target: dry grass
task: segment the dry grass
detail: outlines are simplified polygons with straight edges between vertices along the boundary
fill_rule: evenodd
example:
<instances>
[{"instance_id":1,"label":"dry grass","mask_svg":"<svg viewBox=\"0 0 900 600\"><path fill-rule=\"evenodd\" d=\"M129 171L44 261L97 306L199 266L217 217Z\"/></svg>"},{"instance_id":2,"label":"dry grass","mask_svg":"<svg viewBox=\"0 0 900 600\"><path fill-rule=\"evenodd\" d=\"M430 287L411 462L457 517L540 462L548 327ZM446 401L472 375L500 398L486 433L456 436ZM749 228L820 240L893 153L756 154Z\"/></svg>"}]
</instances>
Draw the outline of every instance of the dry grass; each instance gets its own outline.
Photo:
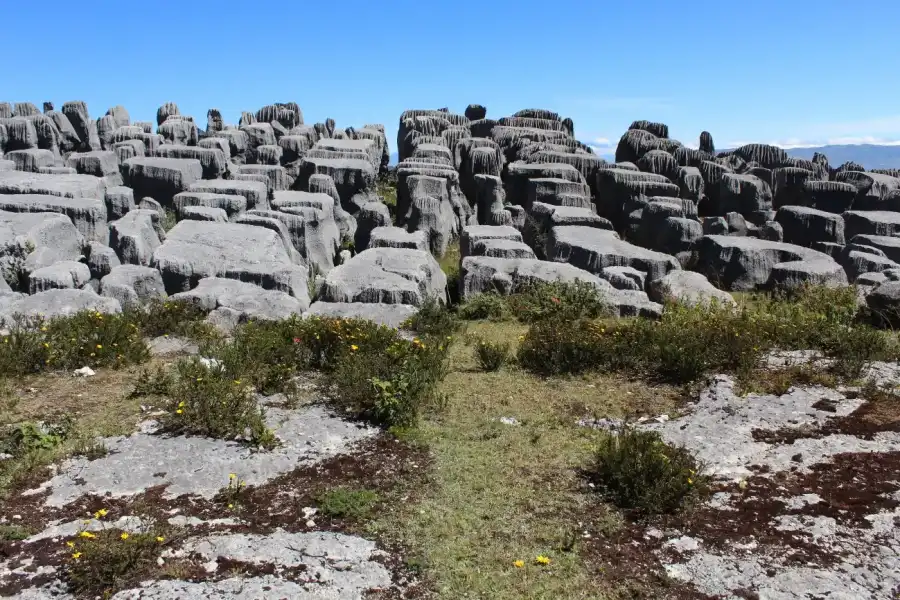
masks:
<instances>
[{"instance_id":1,"label":"dry grass","mask_svg":"<svg viewBox=\"0 0 900 600\"><path fill-rule=\"evenodd\" d=\"M578 518L597 503L596 496L585 493L577 471L589 463L596 432L576 425L580 417L623 416L639 412L673 412L680 395L674 388L648 386L604 375L544 380L507 366L495 373L478 372L473 346L459 343L453 347L451 372L441 390L451 396L446 412L424 421L414 436L429 446L434 456L433 480L420 502L410 506L405 513L377 526L394 532L413 545L441 598L489 598L498 600L528 598L599 598L614 591L578 553ZM514 347L526 327L509 323L473 323L468 333L498 342L509 341ZM615 529L616 515L606 514L604 523L584 524L589 529ZM537 566L534 561L539 554L550 557L551 565ZM515 418L519 425L502 424L499 417ZM515 560L524 560L524 568L514 567Z\"/></svg>"}]
</instances>

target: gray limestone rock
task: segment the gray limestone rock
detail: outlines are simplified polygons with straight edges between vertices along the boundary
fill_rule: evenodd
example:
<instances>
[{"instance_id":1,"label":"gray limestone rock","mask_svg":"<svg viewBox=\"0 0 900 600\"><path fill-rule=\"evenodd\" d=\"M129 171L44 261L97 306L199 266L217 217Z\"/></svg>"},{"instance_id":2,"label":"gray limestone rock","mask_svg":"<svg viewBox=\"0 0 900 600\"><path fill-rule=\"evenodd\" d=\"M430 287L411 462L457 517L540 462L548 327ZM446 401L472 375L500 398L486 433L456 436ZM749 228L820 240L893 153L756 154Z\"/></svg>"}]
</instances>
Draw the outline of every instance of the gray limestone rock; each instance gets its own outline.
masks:
<instances>
[{"instance_id":1,"label":"gray limestone rock","mask_svg":"<svg viewBox=\"0 0 900 600\"><path fill-rule=\"evenodd\" d=\"M105 198L107 185L104 179L88 175L55 175L36 173L26 173L19 171L0 171L0 194L38 194L72 198Z\"/></svg>"},{"instance_id":2,"label":"gray limestone rock","mask_svg":"<svg viewBox=\"0 0 900 600\"><path fill-rule=\"evenodd\" d=\"M884 236L900 237L900 212L851 210L843 213L846 239L851 239L860 234L866 234Z\"/></svg>"},{"instance_id":3,"label":"gray limestone rock","mask_svg":"<svg viewBox=\"0 0 900 600\"><path fill-rule=\"evenodd\" d=\"M86 310L96 311L106 314L112 314L121 312L121 307L115 299L102 297L91 291L76 289L52 289L31 295L21 297L0 309L0 320L7 321L15 315L20 314L26 316L40 316L47 318L69 315Z\"/></svg>"},{"instance_id":4,"label":"gray limestone rock","mask_svg":"<svg viewBox=\"0 0 900 600\"><path fill-rule=\"evenodd\" d=\"M160 273L155 269L148 267L128 264L115 267L100 282L100 295L116 299L124 307L132 307L141 305L153 300L163 299L167 297Z\"/></svg>"},{"instance_id":5,"label":"gray limestone rock","mask_svg":"<svg viewBox=\"0 0 900 600\"><path fill-rule=\"evenodd\" d=\"M135 197L152 197L165 206L171 206L174 196L181 192L189 190L194 183L201 179L204 171L200 161L196 159L166 158L150 157L137 157L129 159L122 165L122 169L126 185L134 190Z\"/></svg>"},{"instance_id":6,"label":"gray limestone rock","mask_svg":"<svg viewBox=\"0 0 900 600\"><path fill-rule=\"evenodd\" d=\"M391 248L405 248L421 250L429 250L428 238L425 231L419 231L409 232L402 228L389 226L381 226L372 230L368 248L378 248L382 247Z\"/></svg>"},{"instance_id":7,"label":"gray limestone rock","mask_svg":"<svg viewBox=\"0 0 900 600\"><path fill-rule=\"evenodd\" d=\"M179 219L193 220L213 222L224 223L228 222L228 216L224 209L206 206L188 206L179 212Z\"/></svg>"},{"instance_id":8,"label":"gray limestone rock","mask_svg":"<svg viewBox=\"0 0 900 600\"><path fill-rule=\"evenodd\" d=\"M178 215L182 215L187 208L192 207L207 207L220 209L224 211L229 218L246 211L247 209L247 199L244 195L213 192L207 192L189 191L177 194L173 199L173 204Z\"/></svg>"},{"instance_id":9,"label":"gray limestone rock","mask_svg":"<svg viewBox=\"0 0 900 600\"><path fill-rule=\"evenodd\" d=\"M12 212L56 212L67 216L86 240L106 243L108 238L106 215L107 211L103 198L74 198L37 194L12 194L8 195L0 195L0 210Z\"/></svg>"},{"instance_id":10,"label":"gray limestone rock","mask_svg":"<svg viewBox=\"0 0 900 600\"><path fill-rule=\"evenodd\" d=\"M613 266L604 268L599 274L601 278L607 281L616 289L620 290L643 291L645 286L646 273L630 267L624 266Z\"/></svg>"},{"instance_id":11,"label":"gray limestone rock","mask_svg":"<svg viewBox=\"0 0 900 600\"><path fill-rule=\"evenodd\" d=\"M256 181L220 180L205 180L192 184L188 192L195 193L212 193L220 195L236 195L243 196L246 200L246 209L261 209L265 210L269 208L267 185Z\"/></svg>"},{"instance_id":12,"label":"gray limestone rock","mask_svg":"<svg viewBox=\"0 0 900 600\"><path fill-rule=\"evenodd\" d=\"M91 175L106 179L108 186L119 186L123 184L123 179L119 169L119 163L117 155L114 151L94 151L85 153L73 153L67 158L66 166L74 168L78 174Z\"/></svg>"},{"instance_id":13,"label":"gray limestone rock","mask_svg":"<svg viewBox=\"0 0 900 600\"><path fill-rule=\"evenodd\" d=\"M784 233L784 242L809 247L815 242L830 242L841 244L845 242L844 230L845 226L843 217L836 214L802 206L782 206L776 213L775 221L781 225Z\"/></svg>"},{"instance_id":14,"label":"gray limestone rock","mask_svg":"<svg viewBox=\"0 0 900 600\"><path fill-rule=\"evenodd\" d=\"M87 258L87 263L90 273L91 279L100 280L111 272L112 269L119 266L121 262L114 250L110 247L97 242L90 242L87 246L86 252Z\"/></svg>"},{"instance_id":15,"label":"gray limestone rock","mask_svg":"<svg viewBox=\"0 0 900 600\"><path fill-rule=\"evenodd\" d=\"M197 146L169 145L167 144L160 147L157 152L158 156L163 158L184 159L195 159L200 162L202 169L202 179L217 179L225 175L228 165L228 156L221 150L217 148L208 148Z\"/></svg>"},{"instance_id":16,"label":"gray limestone rock","mask_svg":"<svg viewBox=\"0 0 900 600\"><path fill-rule=\"evenodd\" d=\"M156 225L160 219L158 211L143 209L134 209L121 218L109 224L109 238L110 244L123 263L147 266L151 262L153 253L161 244Z\"/></svg>"},{"instance_id":17,"label":"gray limestone rock","mask_svg":"<svg viewBox=\"0 0 900 600\"><path fill-rule=\"evenodd\" d=\"M251 319L261 319L278 320L301 314L309 308L309 297L296 297L280 291L264 289L256 285L232 279L212 277L200 280L199 284L192 290L176 294L170 298L174 301L183 300L191 303L208 312L227 309L236 313L238 323Z\"/></svg>"},{"instance_id":18,"label":"gray limestone rock","mask_svg":"<svg viewBox=\"0 0 900 600\"><path fill-rule=\"evenodd\" d=\"M369 202L364 205L356 215L357 227L354 238L354 245L357 252L361 252L369 247L371 233L376 227L391 226L391 218L389 209L387 205L381 202Z\"/></svg>"},{"instance_id":19,"label":"gray limestone rock","mask_svg":"<svg viewBox=\"0 0 900 600\"><path fill-rule=\"evenodd\" d=\"M91 277L89 268L86 264L75 261L62 261L55 264L37 269L30 273L28 279L28 293L33 294L54 289L76 289L80 288L89 281Z\"/></svg>"},{"instance_id":20,"label":"gray limestone rock","mask_svg":"<svg viewBox=\"0 0 900 600\"><path fill-rule=\"evenodd\" d=\"M160 270L167 290L170 294L189 291L204 277L223 277L257 284L264 288L283 291L302 299L307 297L307 269L296 265L285 246L283 239L274 231L263 227L230 223L213 223L197 221L180 221L167 235L165 242L154 251L151 264Z\"/></svg>"},{"instance_id":21,"label":"gray limestone rock","mask_svg":"<svg viewBox=\"0 0 900 600\"><path fill-rule=\"evenodd\" d=\"M0 211L0 276L14 289L24 286L29 272L64 261L77 261L81 258L84 239L67 217L56 213L16 213Z\"/></svg>"},{"instance_id":22,"label":"gray limestone rock","mask_svg":"<svg viewBox=\"0 0 900 600\"><path fill-rule=\"evenodd\" d=\"M105 198L107 213L107 220L111 221L119 219L135 208L134 194L132 189L124 186L117 186L108 188Z\"/></svg>"},{"instance_id":23,"label":"gray limestone rock","mask_svg":"<svg viewBox=\"0 0 900 600\"><path fill-rule=\"evenodd\" d=\"M515 228L508 226L470 225L462 230L460 238L460 256L463 258L470 255L476 254L475 247L484 243L489 240L505 240L522 243L524 238L521 233Z\"/></svg>"},{"instance_id":24,"label":"gray limestone rock","mask_svg":"<svg viewBox=\"0 0 900 600\"><path fill-rule=\"evenodd\" d=\"M31 172L40 172L40 168L57 166L58 156L49 150L33 148L33 149L11 151L6 153L5 159L14 162L16 171Z\"/></svg>"},{"instance_id":25,"label":"gray limestone rock","mask_svg":"<svg viewBox=\"0 0 900 600\"><path fill-rule=\"evenodd\" d=\"M653 300L662 304L668 301L674 301L691 306L716 302L720 306L731 306L736 304L732 296L726 292L716 289L702 274L689 271L673 271L661 278L648 282L648 296Z\"/></svg>"},{"instance_id":26,"label":"gray limestone rock","mask_svg":"<svg viewBox=\"0 0 900 600\"><path fill-rule=\"evenodd\" d=\"M320 299L326 302L353 302L420 305L427 297L434 297L443 302L446 298L446 277L435 259L427 251L395 248L371 248L356 255L349 261L331 270L326 277Z\"/></svg>"}]
</instances>

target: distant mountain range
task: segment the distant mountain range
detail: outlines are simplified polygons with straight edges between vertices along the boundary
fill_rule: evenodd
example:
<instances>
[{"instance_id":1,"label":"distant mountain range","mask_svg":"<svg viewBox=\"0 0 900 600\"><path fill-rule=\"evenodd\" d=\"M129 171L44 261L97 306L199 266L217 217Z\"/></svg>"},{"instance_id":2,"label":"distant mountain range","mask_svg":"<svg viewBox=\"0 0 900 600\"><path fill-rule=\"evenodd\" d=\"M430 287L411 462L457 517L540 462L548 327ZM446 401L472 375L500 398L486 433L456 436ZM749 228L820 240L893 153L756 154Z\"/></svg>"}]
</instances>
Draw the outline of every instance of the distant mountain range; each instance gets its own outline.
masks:
<instances>
[{"instance_id":1,"label":"distant mountain range","mask_svg":"<svg viewBox=\"0 0 900 600\"><path fill-rule=\"evenodd\" d=\"M868 169L900 168L900 145L883 145L862 144L858 145L829 145L817 147L787 149L788 154L800 158L811 159L816 152L822 153L826 155L832 167L836 167L848 161L853 161ZM390 164L395 165L398 161L398 153L390 153ZM614 155L600 154L600 156L609 161L614 160Z\"/></svg>"}]
</instances>

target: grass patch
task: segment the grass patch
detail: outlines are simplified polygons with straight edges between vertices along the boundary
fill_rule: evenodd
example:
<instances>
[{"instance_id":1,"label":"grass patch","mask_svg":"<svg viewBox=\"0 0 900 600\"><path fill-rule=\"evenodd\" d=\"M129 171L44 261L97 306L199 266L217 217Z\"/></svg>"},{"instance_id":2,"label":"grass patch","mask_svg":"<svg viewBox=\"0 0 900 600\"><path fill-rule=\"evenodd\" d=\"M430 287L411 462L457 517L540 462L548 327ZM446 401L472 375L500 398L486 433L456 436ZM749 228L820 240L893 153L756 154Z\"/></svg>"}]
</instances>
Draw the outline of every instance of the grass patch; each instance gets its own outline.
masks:
<instances>
[{"instance_id":1,"label":"grass patch","mask_svg":"<svg viewBox=\"0 0 900 600\"><path fill-rule=\"evenodd\" d=\"M576 424L583 417L672 413L681 393L669 386L651 386L603 373L562 379L543 379L513 367L497 372L479 372L474 347L454 342L450 354L450 371L438 391L452 398L443 414L426 414L418 427L407 434L429 448L433 463L428 485L415 490L416 502L405 502L380 513L370 525L371 530L403 541L413 549L409 560L424 572L442 598L476 597L500 600L615 597L613 587L580 554L583 531L590 530L593 536L614 535L623 522L616 512L598 506L596 495L588 492L577 472L593 461L597 431ZM471 335L513 345L528 327L514 322L470 323ZM520 425L503 425L499 417L514 417ZM539 554L550 558L550 565L535 564ZM522 559L524 568L513 565Z\"/></svg>"},{"instance_id":2,"label":"grass patch","mask_svg":"<svg viewBox=\"0 0 900 600\"><path fill-rule=\"evenodd\" d=\"M419 307L417 312L404 323L404 327L422 335L442 337L450 336L457 332L462 325L456 315L437 299L429 296Z\"/></svg>"},{"instance_id":3,"label":"grass patch","mask_svg":"<svg viewBox=\"0 0 900 600\"><path fill-rule=\"evenodd\" d=\"M458 313L461 318L468 320L492 320L497 321L514 318L524 323L532 323L552 319L571 320L585 318L596 318L609 316L611 311L593 286L583 282L544 282L537 281L517 287L509 296L501 296L494 292L489 292L473 296L459 307Z\"/></svg>"},{"instance_id":4,"label":"grass patch","mask_svg":"<svg viewBox=\"0 0 900 600\"><path fill-rule=\"evenodd\" d=\"M381 499L377 491L366 489L353 489L341 487L324 492L317 497L316 503L320 513L328 517L360 521L366 519L370 516Z\"/></svg>"},{"instance_id":5,"label":"grass patch","mask_svg":"<svg viewBox=\"0 0 900 600\"><path fill-rule=\"evenodd\" d=\"M497 342L485 340L479 340L475 346L475 350L478 364L480 369L484 371L498 371L506 362L509 356L510 350L510 344L506 342Z\"/></svg>"},{"instance_id":6,"label":"grass patch","mask_svg":"<svg viewBox=\"0 0 900 600\"><path fill-rule=\"evenodd\" d=\"M596 452L596 459L591 472L591 477L605 498L620 508L642 517L676 512L702 497L707 489L707 479L702 472L703 468L685 448L672 446L665 443L658 433L626 427L618 433L602 432Z\"/></svg>"},{"instance_id":7,"label":"grass patch","mask_svg":"<svg viewBox=\"0 0 900 600\"><path fill-rule=\"evenodd\" d=\"M397 203L397 181L383 178L379 178L376 182L376 194L380 196L385 204L392 207L396 207Z\"/></svg>"},{"instance_id":8,"label":"grass patch","mask_svg":"<svg viewBox=\"0 0 900 600\"><path fill-rule=\"evenodd\" d=\"M16 525L0 525L0 541L5 541L9 542L25 540L32 535L32 531L24 527Z\"/></svg>"}]
</instances>

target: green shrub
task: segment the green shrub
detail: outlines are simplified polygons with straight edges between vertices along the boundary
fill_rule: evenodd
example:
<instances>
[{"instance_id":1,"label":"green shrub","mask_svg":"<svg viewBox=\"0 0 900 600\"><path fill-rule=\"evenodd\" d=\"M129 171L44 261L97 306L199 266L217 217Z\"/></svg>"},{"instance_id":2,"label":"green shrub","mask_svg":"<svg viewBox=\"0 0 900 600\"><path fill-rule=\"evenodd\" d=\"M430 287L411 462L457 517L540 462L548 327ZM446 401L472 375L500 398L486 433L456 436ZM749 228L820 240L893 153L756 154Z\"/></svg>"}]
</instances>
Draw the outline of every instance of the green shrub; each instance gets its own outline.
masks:
<instances>
[{"instance_id":1,"label":"green shrub","mask_svg":"<svg viewBox=\"0 0 900 600\"><path fill-rule=\"evenodd\" d=\"M211 324L205 322L206 312L198 305L185 301L161 300L152 300L143 307L130 309L129 316L138 326L144 336L152 338L164 335L169 335L204 340L216 337L215 330Z\"/></svg>"},{"instance_id":2,"label":"green shrub","mask_svg":"<svg viewBox=\"0 0 900 600\"><path fill-rule=\"evenodd\" d=\"M476 358L480 368L485 371L496 371L500 369L506 361L509 355L510 345L504 342L494 342L482 340L475 345Z\"/></svg>"},{"instance_id":3,"label":"green shrub","mask_svg":"<svg viewBox=\"0 0 900 600\"><path fill-rule=\"evenodd\" d=\"M212 365L208 367L195 357L177 362L174 382L170 385L169 400L165 407L166 412L161 420L165 429L175 432L199 435L228 440L238 440L266 448L274 447L277 441L273 433L266 426L263 412L250 388L241 380L232 378L225 369Z\"/></svg>"},{"instance_id":4,"label":"green shrub","mask_svg":"<svg viewBox=\"0 0 900 600\"><path fill-rule=\"evenodd\" d=\"M451 312L445 304L433 297L428 297L418 308L417 312L404 323L404 327L425 336L432 336L446 337L458 331L461 325L455 314Z\"/></svg>"},{"instance_id":5,"label":"green shrub","mask_svg":"<svg viewBox=\"0 0 900 600\"><path fill-rule=\"evenodd\" d=\"M343 487L339 487L320 494L315 500L320 513L326 516L336 518L348 518L354 520L361 520L369 516L381 498L376 491L367 489L354 489Z\"/></svg>"},{"instance_id":6,"label":"green shrub","mask_svg":"<svg viewBox=\"0 0 900 600\"><path fill-rule=\"evenodd\" d=\"M21 376L26 374L40 371L48 365L50 353L49 344L45 345L45 335L41 332L42 320L25 318L20 317L12 320L9 326L9 333L3 337L0 347L0 374L4 375Z\"/></svg>"},{"instance_id":7,"label":"green shrub","mask_svg":"<svg viewBox=\"0 0 900 600\"><path fill-rule=\"evenodd\" d=\"M31 452L46 450L51 450L67 439L72 432L74 424L71 418L65 418L60 423L52 424L40 424L30 421L8 426L0 432L0 453L9 454L16 458Z\"/></svg>"},{"instance_id":8,"label":"green shrub","mask_svg":"<svg viewBox=\"0 0 900 600\"><path fill-rule=\"evenodd\" d=\"M460 305L457 312L460 318L467 320L485 320L500 321L508 318L510 312L505 298L494 292L488 292L473 296Z\"/></svg>"},{"instance_id":9,"label":"green shrub","mask_svg":"<svg viewBox=\"0 0 900 600\"><path fill-rule=\"evenodd\" d=\"M577 281L571 282L535 282L519 287L505 300L511 312L520 322L533 323L542 320L554 318L566 319L593 318L611 315L610 310L594 286L586 282Z\"/></svg>"},{"instance_id":10,"label":"green shrub","mask_svg":"<svg viewBox=\"0 0 900 600\"><path fill-rule=\"evenodd\" d=\"M522 367L540 375L555 375L569 373L579 373L598 367L602 362L601 357L604 347L599 342L597 330L591 322L583 320L574 320L550 319L534 323L522 339L518 349L517 358Z\"/></svg>"},{"instance_id":11,"label":"green shrub","mask_svg":"<svg viewBox=\"0 0 900 600\"><path fill-rule=\"evenodd\" d=\"M676 512L706 492L708 481L703 474L703 468L685 448L665 444L658 433L626 427L618 433L603 432L596 450L595 461L590 474L600 493L611 503L638 516L648 516Z\"/></svg>"}]
</instances>

